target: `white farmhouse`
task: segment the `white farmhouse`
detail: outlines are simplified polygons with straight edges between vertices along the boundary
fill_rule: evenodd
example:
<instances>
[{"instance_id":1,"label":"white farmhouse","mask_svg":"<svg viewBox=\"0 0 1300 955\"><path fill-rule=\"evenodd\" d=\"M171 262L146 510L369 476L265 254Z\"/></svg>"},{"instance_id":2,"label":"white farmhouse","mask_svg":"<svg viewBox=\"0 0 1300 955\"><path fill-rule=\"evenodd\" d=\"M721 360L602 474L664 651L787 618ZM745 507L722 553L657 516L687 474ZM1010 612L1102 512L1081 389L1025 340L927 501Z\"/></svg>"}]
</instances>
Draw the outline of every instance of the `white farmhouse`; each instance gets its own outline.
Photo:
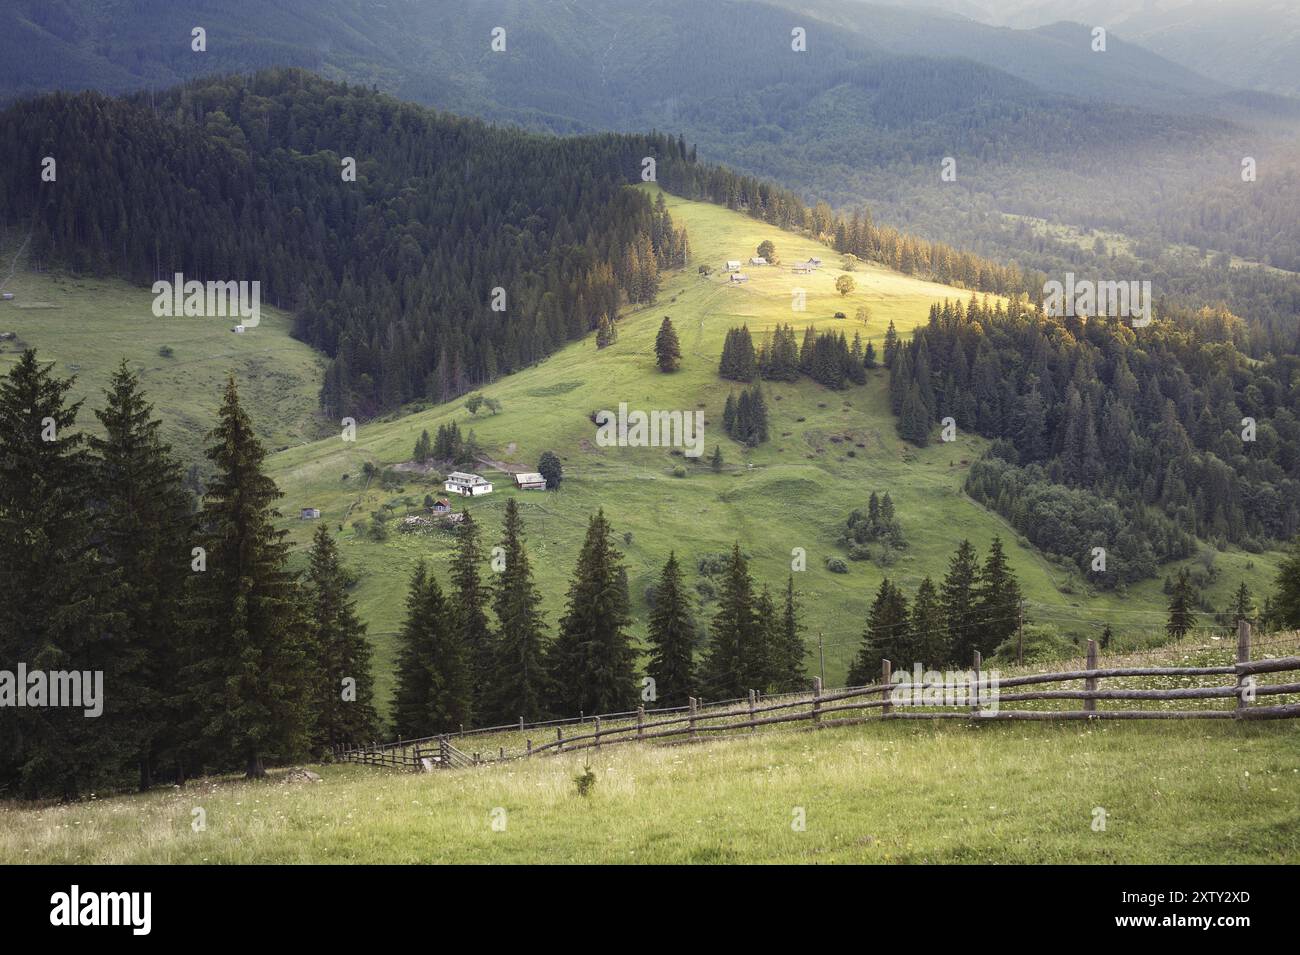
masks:
<instances>
[{"instance_id":1,"label":"white farmhouse","mask_svg":"<svg viewBox=\"0 0 1300 955\"><path fill-rule=\"evenodd\" d=\"M494 486L484 478L476 474L461 472L450 472L443 486L447 492L459 494L465 496L478 496L491 493Z\"/></svg>"}]
</instances>

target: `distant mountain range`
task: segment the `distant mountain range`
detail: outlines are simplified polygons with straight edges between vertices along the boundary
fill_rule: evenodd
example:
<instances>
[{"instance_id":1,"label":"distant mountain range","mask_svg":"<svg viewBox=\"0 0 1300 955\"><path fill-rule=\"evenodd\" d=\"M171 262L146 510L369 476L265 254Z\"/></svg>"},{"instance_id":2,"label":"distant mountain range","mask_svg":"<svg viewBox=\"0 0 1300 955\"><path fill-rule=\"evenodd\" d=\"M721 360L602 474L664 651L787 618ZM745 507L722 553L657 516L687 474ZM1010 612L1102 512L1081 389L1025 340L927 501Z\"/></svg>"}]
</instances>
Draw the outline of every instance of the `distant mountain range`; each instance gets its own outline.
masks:
<instances>
[{"instance_id":1,"label":"distant mountain range","mask_svg":"<svg viewBox=\"0 0 1300 955\"><path fill-rule=\"evenodd\" d=\"M13 0L0 14L0 99L52 88L157 89L212 73L246 72L273 65L302 66L332 79L372 86L422 104L547 132L668 130L699 146L701 156L767 178L839 207L868 202L879 217L925 236L1046 269L1074 248L1021 235L1005 215L1038 217L1084 230L1111 230L1143 244L1146 259L1173 242L1300 270L1300 208L1286 177L1300 123L1300 100L1236 90L1214 70L1215 80L1133 43L1117 29L1104 54L1093 52L1088 25L1055 22L1025 30L975 20L993 0L970 0L956 12L834 0L808 0L799 8L748 0L485 0L460 5L422 0L195 0ZM1241 194L1239 171L1244 156L1256 158L1264 172L1252 190ZM942 184L938 172L946 156L957 160L957 182ZM1034 4L1001 5L1032 25ZM191 30L206 29L206 52L191 50ZM794 29L805 30L806 53L791 49ZM495 28L504 28L504 51L490 49Z\"/></svg>"},{"instance_id":2,"label":"distant mountain range","mask_svg":"<svg viewBox=\"0 0 1300 955\"><path fill-rule=\"evenodd\" d=\"M1290 0L881 0L911 9L950 12L993 25L1032 29L1067 21L1092 26L1106 26L1125 40L1141 45L1173 62L1234 86L1284 94L1300 94L1300 5Z\"/></svg>"}]
</instances>

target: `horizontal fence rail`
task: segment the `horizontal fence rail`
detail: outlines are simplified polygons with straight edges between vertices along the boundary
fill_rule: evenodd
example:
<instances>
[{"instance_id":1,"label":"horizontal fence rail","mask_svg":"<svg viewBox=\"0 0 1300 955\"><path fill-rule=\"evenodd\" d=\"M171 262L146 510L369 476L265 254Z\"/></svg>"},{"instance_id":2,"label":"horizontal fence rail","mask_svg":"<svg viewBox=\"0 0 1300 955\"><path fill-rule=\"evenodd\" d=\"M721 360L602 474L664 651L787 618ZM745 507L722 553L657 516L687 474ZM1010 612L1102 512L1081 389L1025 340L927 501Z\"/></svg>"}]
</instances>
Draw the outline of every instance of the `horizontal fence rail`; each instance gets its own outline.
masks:
<instances>
[{"instance_id":1,"label":"horizontal fence rail","mask_svg":"<svg viewBox=\"0 0 1300 955\"><path fill-rule=\"evenodd\" d=\"M1021 675L989 681L978 651L964 682L914 682L893 677L890 660L883 661L880 683L823 692L820 679L813 679L812 692L763 697L751 689L748 698L701 705L695 698L685 707L585 716L564 720L512 724L389 743L335 748L335 758L361 764L419 771L470 766L628 742L674 740L687 741L790 723L809 722L815 727L857 725L870 719L999 721L1232 719L1239 720L1274 720L1300 717L1300 701L1268 705L1255 702L1260 697L1300 695L1300 682L1258 683L1257 676L1300 671L1300 655L1250 661L1250 625L1239 625L1236 664L1213 666L1098 667L1096 641L1088 641L1086 669ZM1101 680L1124 678L1182 678L1232 676L1230 685L1160 688L1098 688ZM1097 709L1097 701L1208 701L1235 698L1232 709ZM1081 709L1003 709L1003 703L1081 700ZM525 734L520 744L475 750L474 741L504 734ZM1073 682L1083 686L1061 689L1005 689L1044 686ZM913 698L928 691L944 695L939 701ZM470 743L468 753L452 744L452 739ZM535 736L554 731L554 739L535 741Z\"/></svg>"}]
</instances>

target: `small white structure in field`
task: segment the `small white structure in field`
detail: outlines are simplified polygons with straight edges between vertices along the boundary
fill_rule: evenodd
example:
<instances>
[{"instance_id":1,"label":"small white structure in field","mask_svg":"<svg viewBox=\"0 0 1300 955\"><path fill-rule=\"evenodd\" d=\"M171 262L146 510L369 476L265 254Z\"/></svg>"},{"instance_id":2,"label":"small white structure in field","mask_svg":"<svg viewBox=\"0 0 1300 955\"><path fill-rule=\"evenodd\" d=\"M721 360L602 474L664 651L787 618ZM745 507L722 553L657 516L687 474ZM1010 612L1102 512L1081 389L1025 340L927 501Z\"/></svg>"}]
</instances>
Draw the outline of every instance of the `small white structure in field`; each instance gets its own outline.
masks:
<instances>
[{"instance_id":1,"label":"small white structure in field","mask_svg":"<svg viewBox=\"0 0 1300 955\"><path fill-rule=\"evenodd\" d=\"M743 283L748 281L748 277L746 274L737 272L732 274L729 279L733 283Z\"/></svg>"},{"instance_id":2,"label":"small white structure in field","mask_svg":"<svg viewBox=\"0 0 1300 955\"><path fill-rule=\"evenodd\" d=\"M534 472L515 473L514 480L517 488L525 490L546 490L546 480L542 474Z\"/></svg>"},{"instance_id":3,"label":"small white structure in field","mask_svg":"<svg viewBox=\"0 0 1300 955\"><path fill-rule=\"evenodd\" d=\"M246 326L241 324L233 327L231 332L242 334L246 332Z\"/></svg>"},{"instance_id":4,"label":"small white structure in field","mask_svg":"<svg viewBox=\"0 0 1300 955\"><path fill-rule=\"evenodd\" d=\"M14 299L14 293L10 292L0 293L0 297L4 300L10 300Z\"/></svg>"},{"instance_id":5,"label":"small white structure in field","mask_svg":"<svg viewBox=\"0 0 1300 955\"><path fill-rule=\"evenodd\" d=\"M307 507L300 510L300 520L307 520L320 519L321 513L318 508Z\"/></svg>"},{"instance_id":6,"label":"small white structure in field","mask_svg":"<svg viewBox=\"0 0 1300 955\"><path fill-rule=\"evenodd\" d=\"M738 272L741 267L741 262L738 260L727 260L725 266L725 272Z\"/></svg>"},{"instance_id":7,"label":"small white structure in field","mask_svg":"<svg viewBox=\"0 0 1300 955\"><path fill-rule=\"evenodd\" d=\"M765 266L768 264L765 257L751 257L748 263L752 266Z\"/></svg>"},{"instance_id":8,"label":"small white structure in field","mask_svg":"<svg viewBox=\"0 0 1300 955\"><path fill-rule=\"evenodd\" d=\"M476 474L461 472L451 472L444 483L445 490L450 493L454 493L466 496L478 496L491 493L494 486L484 478Z\"/></svg>"}]
</instances>

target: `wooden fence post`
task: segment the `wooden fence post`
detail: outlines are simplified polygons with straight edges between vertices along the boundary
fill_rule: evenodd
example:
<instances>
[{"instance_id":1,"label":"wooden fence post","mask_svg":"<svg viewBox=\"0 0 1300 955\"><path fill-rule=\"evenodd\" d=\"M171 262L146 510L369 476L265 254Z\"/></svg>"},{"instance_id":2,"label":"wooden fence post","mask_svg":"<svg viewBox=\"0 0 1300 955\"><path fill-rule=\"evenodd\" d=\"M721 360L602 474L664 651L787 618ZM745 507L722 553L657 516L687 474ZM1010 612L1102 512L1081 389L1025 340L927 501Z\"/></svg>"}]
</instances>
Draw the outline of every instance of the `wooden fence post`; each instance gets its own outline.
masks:
<instances>
[{"instance_id":1,"label":"wooden fence post","mask_svg":"<svg viewBox=\"0 0 1300 955\"><path fill-rule=\"evenodd\" d=\"M1251 624L1242 618L1238 623L1236 663L1240 665L1250 661ZM1236 707L1238 717L1247 709L1246 690L1251 678L1238 672L1237 679L1237 687L1238 691Z\"/></svg>"},{"instance_id":2,"label":"wooden fence post","mask_svg":"<svg viewBox=\"0 0 1300 955\"><path fill-rule=\"evenodd\" d=\"M596 749L600 749L601 719L599 715L594 716L595 732L594 745Z\"/></svg>"},{"instance_id":3,"label":"wooden fence post","mask_svg":"<svg viewBox=\"0 0 1300 955\"><path fill-rule=\"evenodd\" d=\"M638 738L643 737L644 732L645 710L644 705L639 705L637 709L637 734Z\"/></svg>"},{"instance_id":4,"label":"wooden fence post","mask_svg":"<svg viewBox=\"0 0 1300 955\"><path fill-rule=\"evenodd\" d=\"M527 738L526 743L526 755L531 758L532 752L532 740Z\"/></svg>"},{"instance_id":5,"label":"wooden fence post","mask_svg":"<svg viewBox=\"0 0 1300 955\"><path fill-rule=\"evenodd\" d=\"M1096 670L1098 665L1097 644L1095 640L1088 640L1085 670ZM1087 678L1085 682L1085 691L1096 692L1098 685L1097 678ZM1096 711L1096 699L1088 698L1083 701L1083 709L1088 712Z\"/></svg>"},{"instance_id":6,"label":"wooden fence post","mask_svg":"<svg viewBox=\"0 0 1300 955\"><path fill-rule=\"evenodd\" d=\"M693 741L698 739L696 727L697 699L694 697L689 697L689 724L690 736Z\"/></svg>"},{"instance_id":7,"label":"wooden fence post","mask_svg":"<svg viewBox=\"0 0 1300 955\"><path fill-rule=\"evenodd\" d=\"M754 725L756 698L756 691L753 689L748 689L748 695L749 729L751 733L757 731Z\"/></svg>"},{"instance_id":8,"label":"wooden fence post","mask_svg":"<svg viewBox=\"0 0 1300 955\"><path fill-rule=\"evenodd\" d=\"M524 717L521 715L519 718L519 728L520 732L524 731L525 725Z\"/></svg>"},{"instance_id":9,"label":"wooden fence post","mask_svg":"<svg viewBox=\"0 0 1300 955\"><path fill-rule=\"evenodd\" d=\"M822 682L820 677L814 677L813 682L812 718L815 728L820 728L820 722L821 718L820 709L820 698L822 690Z\"/></svg>"},{"instance_id":10,"label":"wooden fence post","mask_svg":"<svg viewBox=\"0 0 1300 955\"><path fill-rule=\"evenodd\" d=\"M970 695L972 704L971 709L972 715L978 716L981 707L979 690L982 664L982 655L980 651L975 650L973 656L973 682Z\"/></svg>"},{"instance_id":11,"label":"wooden fence post","mask_svg":"<svg viewBox=\"0 0 1300 955\"><path fill-rule=\"evenodd\" d=\"M562 726L556 726L557 747L557 751L562 753L563 749Z\"/></svg>"},{"instance_id":12,"label":"wooden fence post","mask_svg":"<svg viewBox=\"0 0 1300 955\"><path fill-rule=\"evenodd\" d=\"M892 705L890 702L890 696L892 684L892 663L887 659L882 659L881 666L881 683L885 686L882 690L882 718L892 714Z\"/></svg>"},{"instance_id":13,"label":"wooden fence post","mask_svg":"<svg viewBox=\"0 0 1300 955\"><path fill-rule=\"evenodd\" d=\"M450 747L446 735L439 738L439 758L441 768L448 768L450 764Z\"/></svg>"}]
</instances>

